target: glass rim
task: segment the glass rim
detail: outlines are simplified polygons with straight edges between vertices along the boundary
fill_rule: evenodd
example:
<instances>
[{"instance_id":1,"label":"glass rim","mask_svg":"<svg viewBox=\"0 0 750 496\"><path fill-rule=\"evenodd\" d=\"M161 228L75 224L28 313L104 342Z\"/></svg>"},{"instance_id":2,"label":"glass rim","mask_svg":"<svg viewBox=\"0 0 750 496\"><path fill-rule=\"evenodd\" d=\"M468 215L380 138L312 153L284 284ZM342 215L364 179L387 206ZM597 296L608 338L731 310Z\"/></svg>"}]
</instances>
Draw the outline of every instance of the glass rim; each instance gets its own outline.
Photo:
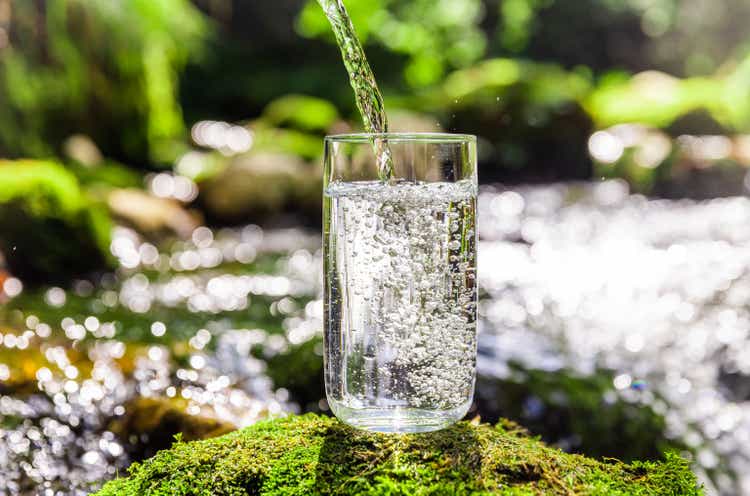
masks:
<instances>
[{"instance_id":1,"label":"glass rim","mask_svg":"<svg viewBox=\"0 0 750 496\"><path fill-rule=\"evenodd\" d=\"M390 132L386 133L352 133L329 135L323 139L327 142L339 142L359 144L369 144L374 139L380 139L394 143L405 142L430 143L436 144L447 143L476 143L477 139L475 135L466 134L423 132L401 133L403 132Z\"/></svg>"}]
</instances>

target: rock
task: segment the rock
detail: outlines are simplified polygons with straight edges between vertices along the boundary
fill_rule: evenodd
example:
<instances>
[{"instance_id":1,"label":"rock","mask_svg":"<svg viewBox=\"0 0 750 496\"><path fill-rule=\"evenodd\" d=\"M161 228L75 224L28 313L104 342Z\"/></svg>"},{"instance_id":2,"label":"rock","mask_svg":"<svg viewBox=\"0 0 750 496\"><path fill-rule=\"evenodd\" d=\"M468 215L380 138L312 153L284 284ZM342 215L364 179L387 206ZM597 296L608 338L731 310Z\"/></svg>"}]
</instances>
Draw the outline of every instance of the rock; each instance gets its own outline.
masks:
<instances>
[{"instance_id":1,"label":"rock","mask_svg":"<svg viewBox=\"0 0 750 496\"><path fill-rule=\"evenodd\" d=\"M307 163L292 155L268 152L259 152L235 157L224 171L215 177L202 183L199 199L210 217L220 222L229 222L266 221L270 217L292 211L306 213L312 212L318 216L321 209L322 185L322 173L319 168Z\"/></svg>"},{"instance_id":2,"label":"rock","mask_svg":"<svg viewBox=\"0 0 750 496\"><path fill-rule=\"evenodd\" d=\"M397 133L436 133L445 132L435 117L420 113L404 110L395 110L389 113L389 131Z\"/></svg>"},{"instance_id":3,"label":"rock","mask_svg":"<svg viewBox=\"0 0 750 496\"><path fill-rule=\"evenodd\" d=\"M562 452L546 446L509 421L502 421L496 425L461 422L445 430L428 434L399 436L370 434L349 428L335 419L309 414L262 422L218 438L190 443L178 442L171 448L129 469L130 476L110 482L96 495L113 496L160 494L266 495L379 494L486 494L509 495L530 494L579 495L596 494L642 495L665 494L696 495L703 494L685 460L670 453L663 462L635 462L629 465L613 460L599 461Z\"/></svg>"},{"instance_id":4,"label":"rock","mask_svg":"<svg viewBox=\"0 0 750 496\"><path fill-rule=\"evenodd\" d=\"M0 246L10 272L27 283L36 284L43 282L65 282L74 277L111 267L111 261L108 256L111 224L106 208L91 200L82 190L75 176L58 163L51 161L25 160L12 161L0 160Z\"/></svg>"},{"instance_id":5,"label":"rock","mask_svg":"<svg viewBox=\"0 0 750 496\"><path fill-rule=\"evenodd\" d=\"M110 427L113 432L119 435L148 435L161 434L167 431L172 434L181 433L183 439L187 441L210 438L225 434L235 429L233 425L213 418L197 415L191 415L185 412L187 402L179 399L139 397L126 405L126 415L114 421Z\"/></svg>"},{"instance_id":6,"label":"rock","mask_svg":"<svg viewBox=\"0 0 750 496\"><path fill-rule=\"evenodd\" d=\"M65 140L63 144L63 150L66 156L72 160L79 163L84 166L89 167L95 167L103 162L103 157L98 147L90 137L82 134L74 134Z\"/></svg>"},{"instance_id":7,"label":"rock","mask_svg":"<svg viewBox=\"0 0 750 496\"><path fill-rule=\"evenodd\" d=\"M200 224L199 219L184 209L178 201L153 196L141 190L135 189L118 189L112 191L108 196L108 205L114 216L130 224L142 233L151 234L157 234L169 231L176 233L180 237L187 238Z\"/></svg>"},{"instance_id":8,"label":"rock","mask_svg":"<svg viewBox=\"0 0 750 496\"><path fill-rule=\"evenodd\" d=\"M155 454L158 450L168 448L178 433L184 441L212 438L233 431L237 426L212 418L199 415L191 415L186 412L187 401L181 399L167 398L154 398L138 397L125 405L126 414L122 417L117 418L109 424L109 429L121 438L129 441L131 448L136 459L141 459Z\"/></svg>"},{"instance_id":9,"label":"rock","mask_svg":"<svg viewBox=\"0 0 750 496\"><path fill-rule=\"evenodd\" d=\"M507 365L509 372L508 377L496 378L488 374L480 374L477 379L475 402L483 419L492 422L501 416L517 421L546 442L562 449L595 457L613 457L625 461L658 459L665 450L683 451L689 448L677 440L668 438L665 418L647 405L627 401L612 393L613 375L605 370L596 370L586 377L567 369L549 371L527 368L511 361Z\"/></svg>"}]
</instances>

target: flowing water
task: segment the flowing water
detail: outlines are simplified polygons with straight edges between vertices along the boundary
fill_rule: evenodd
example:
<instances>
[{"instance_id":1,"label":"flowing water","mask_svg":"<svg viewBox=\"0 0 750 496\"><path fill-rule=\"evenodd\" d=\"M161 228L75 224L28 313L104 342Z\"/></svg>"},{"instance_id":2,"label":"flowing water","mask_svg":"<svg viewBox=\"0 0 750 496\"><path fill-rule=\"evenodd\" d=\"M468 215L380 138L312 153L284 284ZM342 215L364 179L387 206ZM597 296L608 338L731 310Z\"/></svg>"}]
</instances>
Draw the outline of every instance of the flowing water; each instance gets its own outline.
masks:
<instances>
[{"instance_id":1,"label":"flowing water","mask_svg":"<svg viewBox=\"0 0 750 496\"><path fill-rule=\"evenodd\" d=\"M482 302L479 315L478 374L484 383L498 377L515 388L495 387L487 392L496 403L479 404L478 414L486 420L508 412L497 407L518 402L522 424L541 425L545 418L570 418L595 408L597 422L564 422L539 431L547 440L585 453L586 442L605 447L607 456L623 457L649 433L642 416L627 417L627 426L602 433L600 425L622 426L611 420L632 407L660 412L666 436L693 452L693 467L716 495L750 494L750 307L750 198L740 197L697 202L649 199L629 193L623 183L609 181L578 185L538 185L511 190L486 185L478 197ZM87 494L130 464L134 430L113 436L107 425L128 415L131 397L174 395L190 409L244 426L275 412L308 411L318 403L319 334L323 328L322 270L317 235L297 230L281 232L248 228L216 231L206 239L207 228L199 228L198 243L184 242L157 248L133 233L117 228L112 247L121 267L93 288L83 280L69 288L27 288L0 305L3 340L0 353L0 495ZM611 370L610 387L598 402L568 386L585 377L601 385L600 369ZM309 363L304 372L286 373L290 363Z\"/></svg>"},{"instance_id":2,"label":"flowing water","mask_svg":"<svg viewBox=\"0 0 750 496\"><path fill-rule=\"evenodd\" d=\"M326 192L325 264L329 297L327 339L329 346L326 363L327 393L333 410L340 418L360 427L377 430L420 431L451 423L464 415L471 402L475 376L476 322L476 288L475 231L476 187L471 181L463 180L455 183L393 184L374 182L333 184Z\"/></svg>"},{"instance_id":3,"label":"flowing water","mask_svg":"<svg viewBox=\"0 0 750 496\"><path fill-rule=\"evenodd\" d=\"M351 85L355 95L355 100L362 117L364 126L366 132L379 134L388 132L388 122L381 93L377 85L375 78L342 0L318 0L330 23L342 55L343 62L349 75ZM393 168L392 155L386 141L382 139L374 139L373 145L378 164L379 175L381 180L385 181L393 178Z\"/></svg>"}]
</instances>

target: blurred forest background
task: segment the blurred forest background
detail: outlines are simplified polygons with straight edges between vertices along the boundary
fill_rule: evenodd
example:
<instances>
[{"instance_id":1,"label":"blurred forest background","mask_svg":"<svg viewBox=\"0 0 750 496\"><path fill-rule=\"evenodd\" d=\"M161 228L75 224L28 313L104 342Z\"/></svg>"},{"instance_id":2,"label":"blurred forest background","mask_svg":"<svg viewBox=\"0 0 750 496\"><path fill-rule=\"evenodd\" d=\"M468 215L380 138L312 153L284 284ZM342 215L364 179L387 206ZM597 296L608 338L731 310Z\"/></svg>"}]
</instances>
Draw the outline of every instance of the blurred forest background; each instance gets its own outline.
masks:
<instances>
[{"instance_id":1,"label":"blurred forest background","mask_svg":"<svg viewBox=\"0 0 750 496\"><path fill-rule=\"evenodd\" d=\"M361 128L348 80L326 19L315 0L0 0L0 427L0 485L11 494L33 494L40 486L82 495L134 461L170 444L174 432L200 438L282 412L327 411L320 378L321 335L319 225L321 213L322 137ZM492 241L531 245L536 237L508 222L530 210L538 184L550 219L561 204L601 202L594 208L647 198L704 200L745 195L750 185L750 3L745 0L347 0L348 7L383 92L393 131L443 131L478 135L480 178L492 216L483 217L486 253ZM726 495L749 486L750 451L719 441L745 419L736 405L747 403L748 359L713 358L717 370L698 369L712 381L705 391L722 410L695 410L672 399L666 389L698 393L698 379L663 372L686 359L676 359L656 375L669 386L648 388L647 370L599 359L585 373L568 365L549 366L548 350L525 360L509 359L500 346L481 376L474 413L489 421L501 415L517 419L558 446L599 456L653 459L669 448L693 458L704 482ZM484 308L510 301L491 280L506 269L488 264ZM604 354L622 348L629 358L649 347L625 338L601 346ZM719 312L725 289L688 293ZM716 354L744 349L746 339L738 334L736 350L726 336L718 338ZM702 224L675 236L716 239ZM487 311L485 328L503 338L506 329ZM683 315L664 335L692 328ZM681 209L664 220L682 225ZM671 245L660 238L652 249L666 251ZM528 224L539 231L539 216ZM535 315L528 303L522 315Z\"/></svg>"},{"instance_id":2,"label":"blurred forest background","mask_svg":"<svg viewBox=\"0 0 750 496\"><path fill-rule=\"evenodd\" d=\"M750 145L741 135L750 125L750 43L744 29L750 6L742 0L584 0L577 3L559 0L454 1L376 0L350 2L349 8L386 98L396 130L439 129L477 134L481 139L482 181L529 181L624 176L647 192L686 169L727 162L747 165ZM26 2L3 0L0 4L0 97L0 156L8 158L57 158L87 182L99 165L110 166L108 177L126 182L136 178L117 164L137 173L171 170L200 183L215 181L239 162L261 153L294 155L293 166L319 162L321 135L358 127L352 96L328 25L316 2L299 1L161 0L155 1L51 0ZM212 203L210 192L198 200L219 220L229 213ZM726 136L731 140L691 140L704 135ZM195 128L205 120L221 124ZM589 142L592 133L611 130ZM276 192L280 201L294 192ZM249 135L227 124L243 127Z\"/></svg>"}]
</instances>

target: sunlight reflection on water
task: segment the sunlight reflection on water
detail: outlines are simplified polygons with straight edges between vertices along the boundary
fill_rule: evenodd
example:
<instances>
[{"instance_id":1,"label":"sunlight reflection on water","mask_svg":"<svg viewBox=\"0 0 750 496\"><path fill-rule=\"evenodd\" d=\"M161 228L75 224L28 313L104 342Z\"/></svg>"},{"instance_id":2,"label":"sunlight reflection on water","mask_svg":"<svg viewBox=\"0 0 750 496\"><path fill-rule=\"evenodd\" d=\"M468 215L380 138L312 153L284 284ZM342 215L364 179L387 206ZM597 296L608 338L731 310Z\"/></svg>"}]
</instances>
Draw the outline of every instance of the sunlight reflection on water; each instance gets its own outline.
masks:
<instances>
[{"instance_id":1,"label":"sunlight reflection on water","mask_svg":"<svg viewBox=\"0 0 750 496\"><path fill-rule=\"evenodd\" d=\"M545 371L571 370L586 376L604 368L613 371L612 393L627 401L647 405L665 417L668 435L694 448L696 468L725 494L750 493L750 347L747 340L750 327L750 200L742 197L701 202L656 200L630 194L625 183L609 181L600 183L525 187L511 191L485 186L479 195L479 269L481 288L479 370L484 376L507 377L509 360ZM299 230L265 231L254 225L238 229L197 229L191 239L164 250L140 238L135 232L119 227L111 247L122 268L93 285L82 280L70 289L46 288L39 303L65 316L48 322L31 312L9 314L17 324L0 328L1 351L38 357L26 393L2 392L0 402L0 494L34 493L46 489L81 495L129 464L128 444L108 430L109 420L126 414L125 405L136 396L160 396L184 399L189 414L205 414L240 425L301 408L284 388L276 386L267 374L267 359L319 336L322 328L320 236ZM107 312L144 319L145 337L127 339L129 330ZM240 318L259 301L275 321L249 326ZM0 359L0 381L13 381L21 371L16 362ZM5 297L23 298L26 291L17 279L4 282ZM274 254L274 261L261 270L256 267L265 254ZM200 323L180 321L198 315ZM167 338L182 335L177 346Z\"/></svg>"},{"instance_id":2,"label":"sunlight reflection on water","mask_svg":"<svg viewBox=\"0 0 750 496\"><path fill-rule=\"evenodd\" d=\"M697 468L705 473L719 471L713 481L726 495L750 492L750 402L750 391L746 386L750 373L750 346L748 341L750 282L750 200L743 198L718 199L704 202L655 200L629 194L624 183L610 181L591 185L556 185L504 191L489 187L480 194L480 286L485 293L481 311L480 372L501 377L509 374L505 364L512 359L532 368L574 370L586 375L601 367L615 371L614 387L625 400L646 404L665 415L668 436L683 440L697 451ZM725 473L735 473L737 486Z\"/></svg>"}]
</instances>

